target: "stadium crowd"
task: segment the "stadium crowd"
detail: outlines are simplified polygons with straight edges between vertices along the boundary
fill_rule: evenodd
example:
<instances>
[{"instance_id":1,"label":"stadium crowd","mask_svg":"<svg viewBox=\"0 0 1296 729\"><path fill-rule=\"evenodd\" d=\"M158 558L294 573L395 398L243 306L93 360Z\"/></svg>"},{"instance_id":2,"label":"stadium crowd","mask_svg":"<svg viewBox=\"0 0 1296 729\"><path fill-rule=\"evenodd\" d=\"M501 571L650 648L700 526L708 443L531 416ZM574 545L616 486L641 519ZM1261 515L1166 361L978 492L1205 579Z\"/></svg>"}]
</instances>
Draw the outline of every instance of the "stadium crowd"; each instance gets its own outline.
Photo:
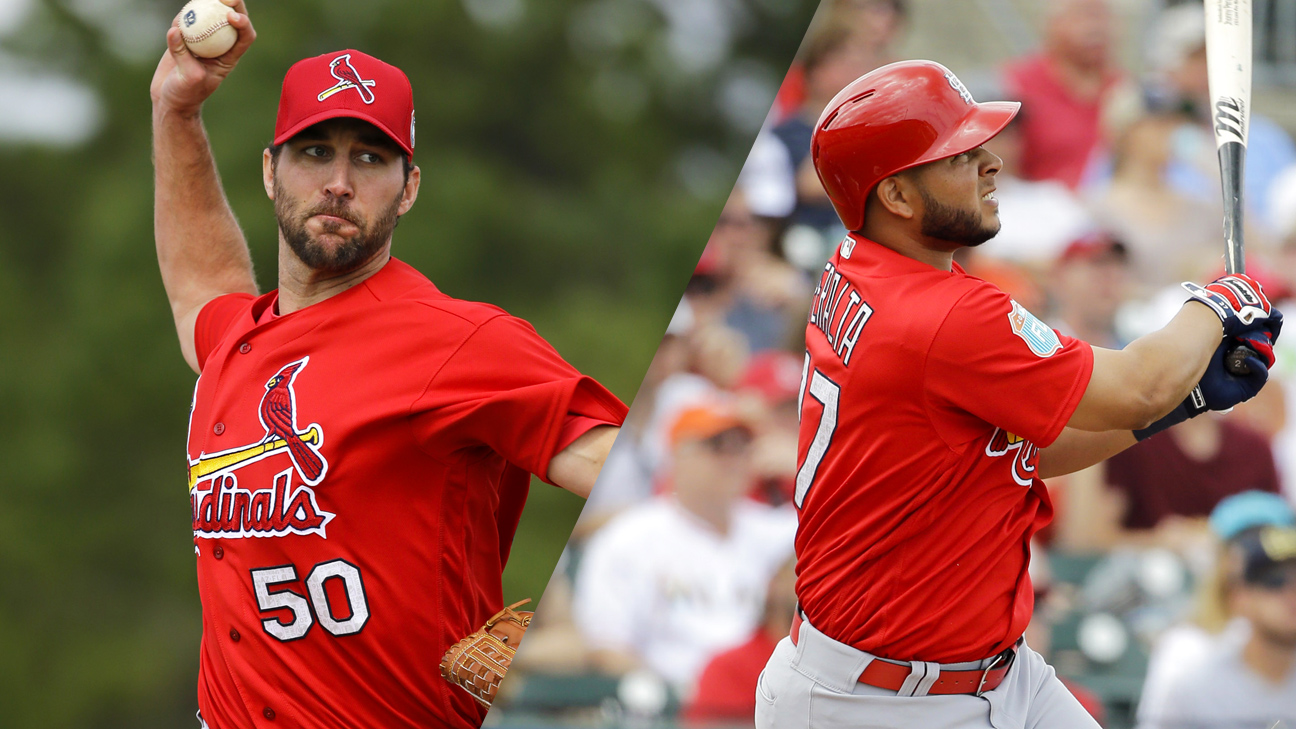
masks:
<instances>
[{"instance_id":1,"label":"stadium crowd","mask_svg":"<svg viewBox=\"0 0 1296 729\"><path fill-rule=\"evenodd\" d=\"M683 724L751 725L756 676L791 620L798 403L807 305L825 260L844 234L808 159L812 125L837 89L893 59L911 22L909 0L826 0L703 252L602 476L514 666L521 679L506 683L500 716L536 709L527 680L542 676L609 676L619 680L561 707L566 722L600 725L668 716ZM1058 517L1036 546L1031 567L1038 605L1028 641L1051 659L1090 711L1108 727L1264 727L1274 715L1296 726L1296 421L1296 344L1279 340L1277 367L1262 395L1225 416L1205 415L1154 437L1101 465L1049 484ZM1039 50L1006 63L972 94L980 100L1021 100L1022 114L986 147L1004 160L997 182L1002 232L979 248L963 250L957 259L971 274L992 281L1059 331L1115 349L1168 320L1184 299L1179 281L1207 281L1222 273L1222 208L1208 107L1202 6L1192 1L1162 7L1138 40L1147 60L1136 74L1117 63L1118 18L1106 0L1057 0L1043 16ZM1282 126L1255 114L1246 169L1248 269L1281 309L1296 312L1296 146Z\"/></svg>"}]
</instances>

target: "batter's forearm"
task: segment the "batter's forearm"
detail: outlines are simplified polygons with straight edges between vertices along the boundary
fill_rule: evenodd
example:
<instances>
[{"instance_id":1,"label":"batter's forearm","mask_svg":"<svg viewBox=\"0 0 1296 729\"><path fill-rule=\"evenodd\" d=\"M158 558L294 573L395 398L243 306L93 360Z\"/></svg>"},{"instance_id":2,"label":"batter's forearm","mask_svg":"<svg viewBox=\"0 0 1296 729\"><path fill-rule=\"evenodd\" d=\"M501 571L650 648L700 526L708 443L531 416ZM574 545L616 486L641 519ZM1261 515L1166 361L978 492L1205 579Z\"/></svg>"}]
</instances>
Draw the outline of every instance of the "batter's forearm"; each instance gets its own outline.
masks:
<instances>
[{"instance_id":1,"label":"batter's forearm","mask_svg":"<svg viewBox=\"0 0 1296 729\"><path fill-rule=\"evenodd\" d=\"M1137 443L1134 434L1129 430L1097 432L1088 432L1066 427L1063 432L1054 443L1040 452L1038 470L1039 478L1046 479L1071 474L1097 464Z\"/></svg>"},{"instance_id":2,"label":"batter's forearm","mask_svg":"<svg viewBox=\"0 0 1296 729\"><path fill-rule=\"evenodd\" d=\"M196 307L221 294L235 292L256 293L256 285L246 240L225 197L201 118L197 113L180 113L155 103L153 115L153 151L155 174L155 238L161 275L176 321L181 321Z\"/></svg>"},{"instance_id":3,"label":"batter's forearm","mask_svg":"<svg viewBox=\"0 0 1296 729\"><path fill-rule=\"evenodd\" d=\"M1205 306L1193 303L1184 306L1166 327L1136 340L1122 350L1116 351L1095 347L1093 371L1083 399L1068 422L1068 426L1090 432L1139 429L1146 427L1178 406L1202 377L1213 352L1221 341L1222 331L1219 318Z\"/></svg>"},{"instance_id":4,"label":"batter's forearm","mask_svg":"<svg viewBox=\"0 0 1296 729\"><path fill-rule=\"evenodd\" d=\"M1170 323L1163 328L1132 342L1124 351L1137 358L1136 369L1144 373L1142 380L1145 396L1154 404L1151 422L1167 414L1181 403L1201 379L1214 351L1222 339L1222 328L1218 317L1205 306L1195 303L1186 303Z\"/></svg>"}]
</instances>

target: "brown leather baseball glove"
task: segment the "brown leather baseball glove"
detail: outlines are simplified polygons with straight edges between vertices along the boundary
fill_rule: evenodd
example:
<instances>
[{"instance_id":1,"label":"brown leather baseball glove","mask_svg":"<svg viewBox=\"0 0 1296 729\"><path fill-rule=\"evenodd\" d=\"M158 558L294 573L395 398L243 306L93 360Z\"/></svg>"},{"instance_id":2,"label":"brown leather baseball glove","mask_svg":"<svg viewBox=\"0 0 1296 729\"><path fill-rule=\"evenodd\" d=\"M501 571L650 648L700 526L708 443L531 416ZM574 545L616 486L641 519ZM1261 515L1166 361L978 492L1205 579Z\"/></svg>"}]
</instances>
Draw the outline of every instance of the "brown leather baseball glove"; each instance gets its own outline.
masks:
<instances>
[{"instance_id":1,"label":"brown leather baseball glove","mask_svg":"<svg viewBox=\"0 0 1296 729\"><path fill-rule=\"evenodd\" d=\"M482 628L454 644L445 654L440 665L441 674L448 681L461 687L483 705L489 707L494 699L499 685L510 665L519 643L533 616L533 612L514 609L531 601L527 599L505 608L488 620Z\"/></svg>"}]
</instances>

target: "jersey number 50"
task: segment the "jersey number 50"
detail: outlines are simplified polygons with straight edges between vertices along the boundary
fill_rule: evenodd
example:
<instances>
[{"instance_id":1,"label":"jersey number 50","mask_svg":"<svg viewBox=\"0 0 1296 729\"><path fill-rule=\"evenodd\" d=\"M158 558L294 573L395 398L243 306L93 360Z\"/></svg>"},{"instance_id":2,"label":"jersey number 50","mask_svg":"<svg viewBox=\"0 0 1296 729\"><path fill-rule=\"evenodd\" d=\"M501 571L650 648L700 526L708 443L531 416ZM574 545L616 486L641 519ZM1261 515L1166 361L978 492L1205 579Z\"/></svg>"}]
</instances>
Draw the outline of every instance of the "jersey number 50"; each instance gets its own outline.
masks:
<instances>
[{"instance_id":1,"label":"jersey number 50","mask_svg":"<svg viewBox=\"0 0 1296 729\"><path fill-rule=\"evenodd\" d=\"M287 609L292 612L292 620L287 622L274 617L261 620L267 633L281 641L291 641L305 637L316 620L329 633L338 637L357 634L369 619L369 610L359 569L345 560L339 559L315 565L304 581L306 597L288 587L272 592L270 588L299 580L296 569L291 565L252 570L251 575L259 608L263 612ZM341 620L337 618L325 587L329 579L341 579L350 615Z\"/></svg>"},{"instance_id":2,"label":"jersey number 50","mask_svg":"<svg viewBox=\"0 0 1296 729\"><path fill-rule=\"evenodd\" d=\"M802 508L805 498L816 476L820 464L827 452L832 440L837 424L840 387L816 368L811 376L811 356L806 351L798 399L798 418L800 415L808 378L810 395L822 405L822 413L812 441L807 451L805 459L797 471L794 503L798 509Z\"/></svg>"}]
</instances>

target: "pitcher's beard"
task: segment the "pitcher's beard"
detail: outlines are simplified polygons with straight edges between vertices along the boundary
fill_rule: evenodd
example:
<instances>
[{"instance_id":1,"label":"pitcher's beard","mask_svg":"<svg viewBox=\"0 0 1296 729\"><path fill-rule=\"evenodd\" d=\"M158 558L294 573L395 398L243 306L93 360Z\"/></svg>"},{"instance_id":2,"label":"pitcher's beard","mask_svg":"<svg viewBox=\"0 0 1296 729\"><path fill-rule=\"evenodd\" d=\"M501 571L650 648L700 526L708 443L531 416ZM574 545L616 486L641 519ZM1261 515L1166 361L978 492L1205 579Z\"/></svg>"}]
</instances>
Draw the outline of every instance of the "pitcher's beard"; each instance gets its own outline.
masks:
<instances>
[{"instance_id":1,"label":"pitcher's beard","mask_svg":"<svg viewBox=\"0 0 1296 729\"><path fill-rule=\"evenodd\" d=\"M300 206L276 184L275 210L280 230L293 253L312 270L332 274L342 274L356 269L374 257L386 244L399 221L400 195L371 223L355 215L343 203L323 204L299 214L297 210ZM316 215L330 215L349 221L360 230L356 235L335 247L324 247L306 228L306 221ZM340 224L330 222L324 224L325 233L335 234Z\"/></svg>"},{"instance_id":2,"label":"pitcher's beard","mask_svg":"<svg viewBox=\"0 0 1296 729\"><path fill-rule=\"evenodd\" d=\"M979 211L957 208L949 206L930 196L926 189L920 188L919 191L924 203L925 211L921 231L923 235L972 247L978 246L997 235L1001 226L997 220L992 228L984 227L982 223L982 216Z\"/></svg>"}]
</instances>

